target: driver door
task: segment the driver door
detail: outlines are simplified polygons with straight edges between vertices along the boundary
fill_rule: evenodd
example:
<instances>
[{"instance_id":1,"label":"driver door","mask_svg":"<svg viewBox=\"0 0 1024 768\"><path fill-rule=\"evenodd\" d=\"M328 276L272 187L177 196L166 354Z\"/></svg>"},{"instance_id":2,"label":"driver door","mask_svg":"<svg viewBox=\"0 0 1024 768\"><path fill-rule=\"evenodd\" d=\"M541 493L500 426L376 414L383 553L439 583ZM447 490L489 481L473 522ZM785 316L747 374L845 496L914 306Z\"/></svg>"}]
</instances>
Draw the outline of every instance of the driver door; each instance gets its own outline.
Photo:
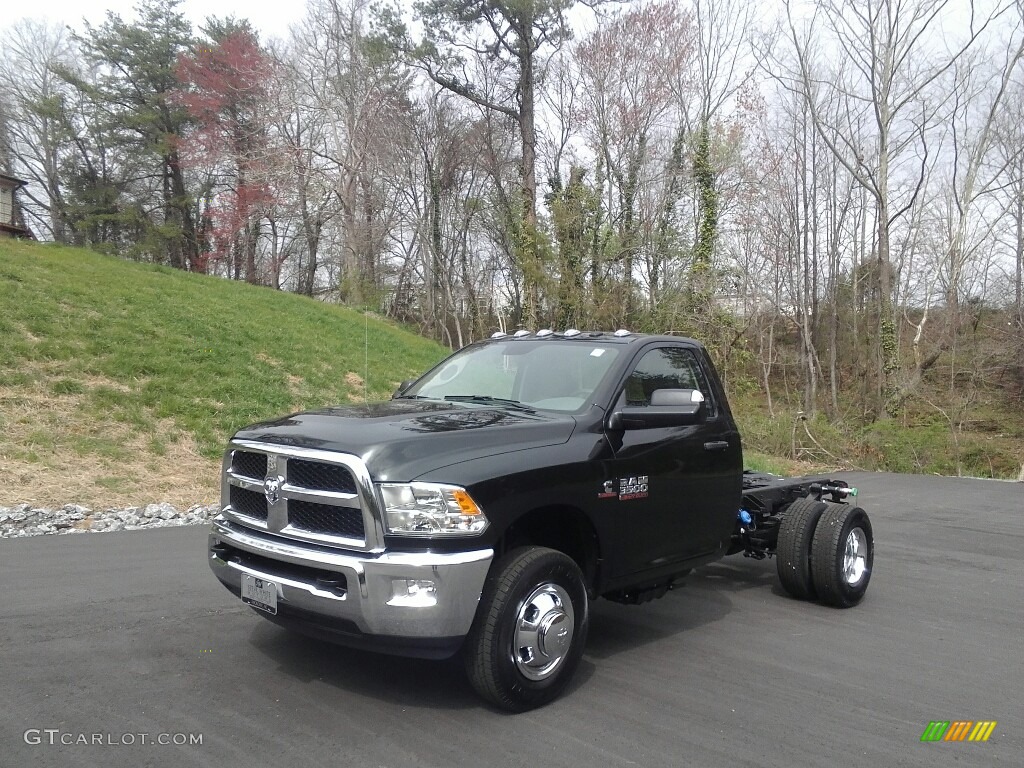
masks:
<instances>
[{"instance_id":1,"label":"driver door","mask_svg":"<svg viewBox=\"0 0 1024 768\"><path fill-rule=\"evenodd\" d=\"M659 389L698 389L705 397L703 415L694 423L682 426L607 430L607 436L615 454L606 464L604 503L616 505L616 528L623 558L616 569L619 576L649 570L670 573L673 565L711 554L727 545L737 512L737 468L741 466L739 435L730 416L720 408L698 356L689 347L661 345L643 351L622 386L614 407L650 406L652 393Z\"/></svg>"}]
</instances>

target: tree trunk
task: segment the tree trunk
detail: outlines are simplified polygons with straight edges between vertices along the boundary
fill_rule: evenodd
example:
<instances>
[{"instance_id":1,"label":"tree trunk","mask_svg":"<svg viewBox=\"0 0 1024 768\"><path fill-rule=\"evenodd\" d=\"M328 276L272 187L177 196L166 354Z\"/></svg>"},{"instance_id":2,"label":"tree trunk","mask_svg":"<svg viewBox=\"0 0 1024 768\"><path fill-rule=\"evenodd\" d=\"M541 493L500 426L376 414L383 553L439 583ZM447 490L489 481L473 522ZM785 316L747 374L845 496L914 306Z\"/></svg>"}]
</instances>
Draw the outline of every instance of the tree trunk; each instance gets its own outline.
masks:
<instances>
[{"instance_id":1,"label":"tree trunk","mask_svg":"<svg viewBox=\"0 0 1024 768\"><path fill-rule=\"evenodd\" d=\"M250 213L245 227L243 240L245 249L245 259L246 281L251 284L260 284L259 275L257 271L256 260L257 245L260 232L260 225L258 217Z\"/></svg>"},{"instance_id":2,"label":"tree trunk","mask_svg":"<svg viewBox=\"0 0 1024 768\"><path fill-rule=\"evenodd\" d=\"M437 313L437 308L443 304L441 293L442 257L443 241L441 199L442 192L440 180L431 160L425 157L428 188L428 224L430 231L427 240L428 248L425 283L428 314L431 323L435 328L444 322L444 316Z\"/></svg>"},{"instance_id":3,"label":"tree trunk","mask_svg":"<svg viewBox=\"0 0 1024 768\"><path fill-rule=\"evenodd\" d=\"M763 385L767 403L769 417L775 419L771 386L771 375L775 357L774 338L774 316L769 316L768 322L767 345L767 353L765 349L766 341L764 332L758 333L759 347L759 355L761 363Z\"/></svg>"},{"instance_id":4,"label":"tree trunk","mask_svg":"<svg viewBox=\"0 0 1024 768\"><path fill-rule=\"evenodd\" d=\"M640 172L646 158L647 138L646 133L641 133L637 145L636 153L629 161L625 181L621 186L623 222L621 242L623 250L623 294L621 298L621 326L626 327L630 326L633 311L632 294L635 258L640 246L637 205Z\"/></svg>"},{"instance_id":5,"label":"tree trunk","mask_svg":"<svg viewBox=\"0 0 1024 768\"><path fill-rule=\"evenodd\" d=\"M342 209L342 276L340 290L342 300L347 303L363 304L362 283L362 276L360 272L356 209L357 203L356 180L350 172L345 177L338 192Z\"/></svg>"},{"instance_id":6,"label":"tree trunk","mask_svg":"<svg viewBox=\"0 0 1024 768\"><path fill-rule=\"evenodd\" d=\"M718 213L718 202L715 173L713 168L711 156L711 142L709 120L704 118L698 130L694 161L694 176L698 191L698 229L692 268L692 291L698 298L709 299L711 292L710 275L717 235Z\"/></svg>"},{"instance_id":7,"label":"tree trunk","mask_svg":"<svg viewBox=\"0 0 1024 768\"><path fill-rule=\"evenodd\" d=\"M899 367L899 354L896 323L896 317L892 294L892 269L889 255L890 250L887 201L883 201L879 204L877 273L878 299L878 323L882 402L877 414L881 417L895 418L899 413L900 407L897 374Z\"/></svg>"},{"instance_id":8,"label":"tree trunk","mask_svg":"<svg viewBox=\"0 0 1024 768\"><path fill-rule=\"evenodd\" d=\"M685 150L686 135L685 126L681 123L678 127L673 141L671 155L666 172L667 178L665 196L662 202L657 223L656 237L650 277L651 287L651 305L656 306L660 296L660 283L662 274L667 270L667 265L671 254L670 241L675 230L674 211L682 192L681 180Z\"/></svg>"},{"instance_id":9,"label":"tree trunk","mask_svg":"<svg viewBox=\"0 0 1024 768\"><path fill-rule=\"evenodd\" d=\"M1018 180L1021 186L1017 191L1015 206L1015 218L1016 232L1015 255L1016 266L1015 279L1015 314L1018 330L1024 330L1024 155L1019 155Z\"/></svg>"},{"instance_id":10,"label":"tree trunk","mask_svg":"<svg viewBox=\"0 0 1024 768\"><path fill-rule=\"evenodd\" d=\"M816 239L814 222L817 216L809 183L813 184L813 175L816 170L813 166L813 156L809 151L806 118L802 122L802 138L797 172L799 176L799 193L802 198L802 231L800 241L800 320L800 332L803 363L803 409L808 418L815 418L817 403L817 382L813 341L814 306L813 287L814 256L813 251L816 246ZM809 154L812 161L811 167L807 168ZM796 217L800 220L800 207Z\"/></svg>"},{"instance_id":11,"label":"tree trunk","mask_svg":"<svg viewBox=\"0 0 1024 768\"><path fill-rule=\"evenodd\" d=\"M300 177L298 186L301 217L307 252L307 259L301 280L299 291L305 295L312 297L314 293L318 263L319 244L321 235L322 221L319 215L314 216L310 211L309 207L305 175Z\"/></svg>"},{"instance_id":12,"label":"tree trunk","mask_svg":"<svg viewBox=\"0 0 1024 768\"><path fill-rule=\"evenodd\" d=\"M523 214L522 229L517 247L519 251L524 281L524 292L523 323L528 329L536 328L539 309L539 283L541 272L538 256L536 194L536 167L535 94L533 51L527 38L521 41L519 89L520 95L519 125L522 150L522 190Z\"/></svg>"},{"instance_id":13,"label":"tree trunk","mask_svg":"<svg viewBox=\"0 0 1024 768\"><path fill-rule=\"evenodd\" d=\"M184 255L181 246L181 224L179 212L173 202L171 161L169 156L165 156L163 164L162 191L164 213L163 222L168 234L164 235L164 246L169 265L176 269L185 269Z\"/></svg>"},{"instance_id":14,"label":"tree trunk","mask_svg":"<svg viewBox=\"0 0 1024 768\"><path fill-rule=\"evenodd\" d=\"M177 211L178 224L180 228L179 241L179 249L181 264L179 268L191 270L199 258L199 251L196 224L192 215L192 203L186 190L180 155L175 148L168 155L172 199L171 204Z\"/></svg>"}]
</instances>

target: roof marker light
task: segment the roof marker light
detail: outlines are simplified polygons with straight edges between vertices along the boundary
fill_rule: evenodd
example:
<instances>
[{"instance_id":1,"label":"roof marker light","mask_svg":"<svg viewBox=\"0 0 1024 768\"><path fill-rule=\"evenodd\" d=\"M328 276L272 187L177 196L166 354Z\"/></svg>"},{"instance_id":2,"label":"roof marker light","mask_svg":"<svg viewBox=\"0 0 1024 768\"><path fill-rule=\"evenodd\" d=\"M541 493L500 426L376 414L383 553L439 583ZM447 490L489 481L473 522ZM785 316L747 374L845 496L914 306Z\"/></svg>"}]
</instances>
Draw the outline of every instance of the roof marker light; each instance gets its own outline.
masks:
<instances>
[{"instance_id":1,"label":"roof marker light","mask_svg":"<svg viewBox=\"0 0 1024 768\"><path fill-rule=\"evenodd\" d=\"M552 335L553 331L550 329L543 329L538 331L536 335L539 337L546 337Z\"/></svg>"},{"instance_id":2,"label":"roof marker light","mask_svg":"<svg viewBox=\"0 0 1024 768\"><path fill-rule=\"evenodd\" d=\"M505 333L500 331L496 331L498 332L493 333L490 338L494 339L498 339L506 337L508 335Z\"/></svg>"},{"instance_id":3,"label":"roof marker light","mask_svg":"<svg viewBox=\"0 0 1024 768\"><path fill-rule=\"evenodd\" d=\"M623 337L631 335L631 331L624 329L618 329L612 334L616 337Z\"/></svg>"},{"instance_id":4,"label":"roof marker light","mask_svg":"<svg viewBox=\"0 0 1024 768\"><path fill-rule=\"evenodd\" d=\"M516 331L513 335L514 338L520 338L525 336L529 336L531 333L529 330L521 329Z\"/></svg>"},{"instance_id":5,"label":"roof marker light","mask_svg":"<svg viewBox=\"0 0 1024 768\"><path fill-rule=\"evenodd\" d=\"M566 330L563 334L564 338L565 337L571 338L580 335L581 332L578 329L572 328Z\"/></svg>"}]
</instances>

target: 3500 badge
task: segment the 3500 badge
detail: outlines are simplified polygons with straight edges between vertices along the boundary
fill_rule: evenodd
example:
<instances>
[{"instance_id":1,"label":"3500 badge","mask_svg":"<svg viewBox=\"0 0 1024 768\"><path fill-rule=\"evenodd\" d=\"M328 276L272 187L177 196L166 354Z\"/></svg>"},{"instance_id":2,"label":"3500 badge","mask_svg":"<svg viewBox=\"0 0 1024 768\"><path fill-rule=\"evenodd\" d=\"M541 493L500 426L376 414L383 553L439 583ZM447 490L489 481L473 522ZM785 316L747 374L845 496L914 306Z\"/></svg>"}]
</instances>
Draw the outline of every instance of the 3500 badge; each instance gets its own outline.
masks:
<instances>
[{"instance_id":1,"label":"3500 badge","mask_svg":"<svg viewBox=\"0 0 1024 768\"><path fill-rule=\"evenodd\" d=\"M598 494L598 499L616 498L620 501L648 498L649 492L649 476L633 476L604 481L602 490Z\"/></svg>"}]
</instances>

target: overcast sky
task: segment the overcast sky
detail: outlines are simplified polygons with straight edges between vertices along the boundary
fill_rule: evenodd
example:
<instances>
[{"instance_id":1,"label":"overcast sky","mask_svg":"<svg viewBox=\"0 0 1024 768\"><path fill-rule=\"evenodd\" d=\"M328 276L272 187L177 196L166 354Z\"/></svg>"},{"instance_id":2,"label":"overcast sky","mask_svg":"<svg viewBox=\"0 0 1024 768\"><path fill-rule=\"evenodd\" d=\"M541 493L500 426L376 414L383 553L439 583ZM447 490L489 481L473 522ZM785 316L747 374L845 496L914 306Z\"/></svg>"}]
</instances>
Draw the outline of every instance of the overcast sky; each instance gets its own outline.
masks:
<instances>
[{"instance_id":1,"label":"overcast sky","mask_svg":"<svg viewBox=\"0 0 1024 768\"><path fill-rule=\"evenodd\" d=\"M305 0L185 0L179 7L196 27L211 15L222 17L233 15L238 18L248 18L259 31L262 39L270 37L285 37L289 25L299 20L303 15L306 5ZM95 25L102 23L108 10L117 13L127 20L134 17L135 0L2 0L7 10L0 12L0 30L5 29L23 16L67 25L81 31L83 18Z\"/></svg>"}]
</instances>

